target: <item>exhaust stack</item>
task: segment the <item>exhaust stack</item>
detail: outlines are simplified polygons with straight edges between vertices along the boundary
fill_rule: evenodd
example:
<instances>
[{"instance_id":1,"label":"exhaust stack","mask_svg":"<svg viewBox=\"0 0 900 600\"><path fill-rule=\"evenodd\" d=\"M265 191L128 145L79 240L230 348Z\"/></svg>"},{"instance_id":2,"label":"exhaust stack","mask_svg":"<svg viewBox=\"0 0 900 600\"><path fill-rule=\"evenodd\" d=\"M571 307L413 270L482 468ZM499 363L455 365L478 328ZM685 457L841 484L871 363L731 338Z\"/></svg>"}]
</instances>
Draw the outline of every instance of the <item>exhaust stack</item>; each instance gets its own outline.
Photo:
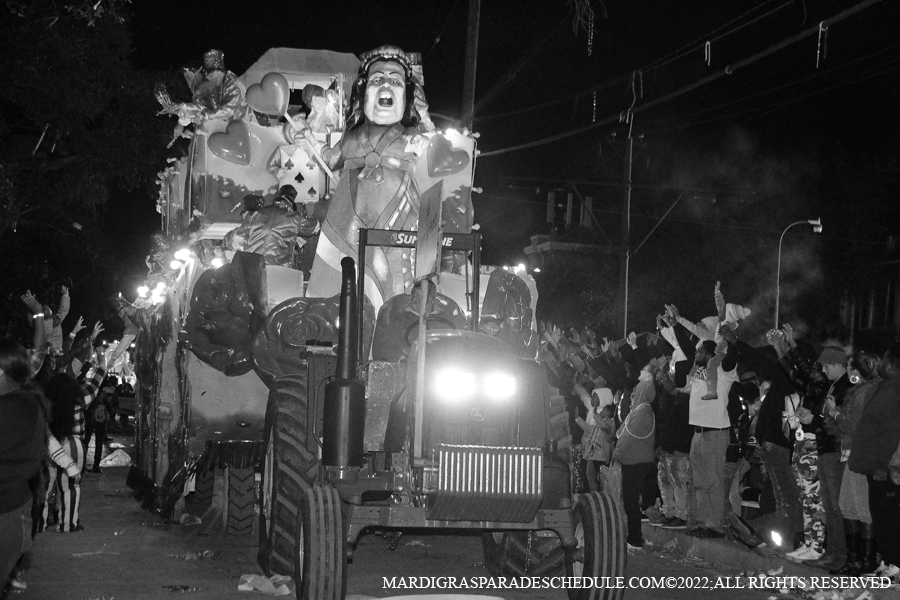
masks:
<instances>
[{"instance_id":1,"label":"exhaust stack","mask_svg":"<svg viewBox=\"0 0 900 600\"><path fill-rule=\"evenodd\" d=\"M326 469L326 480L333 482L353 480L359 467L363 466L364 448L365 406L365 385L357 378L358 356L358 307L357 303L355 263L352 258L346 257L341 260L342 274L339 314L339 329L336 376L326 384L324 401L322 462Z\"/></svg>"}]
</instances>

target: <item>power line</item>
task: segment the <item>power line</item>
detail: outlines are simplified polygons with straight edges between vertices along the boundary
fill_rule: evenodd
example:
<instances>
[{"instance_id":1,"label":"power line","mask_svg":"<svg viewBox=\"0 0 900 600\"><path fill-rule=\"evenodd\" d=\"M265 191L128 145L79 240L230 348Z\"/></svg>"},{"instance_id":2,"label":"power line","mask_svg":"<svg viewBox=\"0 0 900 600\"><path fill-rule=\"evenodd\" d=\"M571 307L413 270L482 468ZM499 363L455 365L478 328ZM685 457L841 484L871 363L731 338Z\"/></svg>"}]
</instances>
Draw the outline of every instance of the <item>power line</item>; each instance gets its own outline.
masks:
<instances>
[{"instance_id":1,"label":"power line","mask_svg":"<svg viewBox=\"0 0 900 600\"><path fill-rule=\"evenodd\" d=\"M767 0L725 24L715 29L705 36L682 46L681 48L636 70L641 71L657 70L699 49L696 43L717 41L742 29L758 21L791 4L791 2L787 2L772 10L719 36L709 37L773 0ZM582 97L595 92L610 88L630 80L632 74L628 73L598 85L594 85L574 93L561 97L557 97L542 103L501 113L479 116L476 120L487 120L501 118L534 111Z\"/></svg>"},{"instance_id":2,"label":"power line","mask_svg":"<svg viewBox=\"0 0 900 600\"><path fill-rule=\"evenodd\" d=\"M724 223L712 223L708 220L696 220L680 218L666 217L666 222L689 224L710 227L748 231L759 233L770 233L777 236L782 233L783 229L769 229L740 225L735 225ZM876 245L884 244L884 240L877 240L831 236L823 236L819 234L809 234L802 237L849 242L855 242ZM481 194L481 198L515 202L521 204L533 204L542 206L546 204L546 200L533 200L518 198L498 196L489 194ZM622 212L593 208L591 212L621 217ZM632 213L632 218L648 220L656 220L659 216Z\"/></svg>"},{"instance_id":3,"label":"power line","mask_svg":"<svg viewBox=\"0 0 900 600\"><path fill-rule=\"evenodd\" d=\"M438 34L435 38L432 45L429 49L425 54L423 58L423 62L427 59L431 52L436 46L440 41L442 36L452 17L459 2L459 0L456 0L453 5L443 26Z\"/></svg>"},{"instance_id":4,"label":"power line","mask_svg":"<svg viewBox=\"0 0 900 600\"><path fill-rule=\"evenodd\" d=\"M645 70L657 69L683 57L698 49L697 44L715 41L717 41L742 29L766 17L770 16L776 12L791 5L793 1L786 2L772 10L761 15L729 31L717 36L714 35L723 29L736 22L773 0L766 0L753 8L740 15L731 21L715 29L705 36L698 38L679 49L671 53L667 56L647 66Z\"/></svg>"},{"instance_id":5,"label":"power line","mask_svg":"<svg viewBox=\"0 0 900 600\"><path fill-rule=\"evenodd\" d=\"M841 81L797 97L753 107L734 113L730 113L713 117L700 121L692 120L690 124L703 124L731 118L761 110L766 111L750 118L755 118L782 109L823 93L851 85L895 71L898 67L884 68L893 63L899 62L900 58L895 57ZM676 124L692 117L749 101L756 98L789 88L801 85L822 77L832 74L834 70L825 73L821 73L738 100L703 109L664 121L660 122L659 127L643 130L643 133L656 133L678 129L683 126ZM874 54L849 63L845 67L851 66L858 62L871 58ZM896 49L898 45L880 52Z\"/></svg>"},{"instance_id":6,"label":"power line","mask_svg":"<svg viewBox=\"0 0 900 600\"><path fill-rule=\"evenodd\" d=\"M738 69L749 65L776 52L812 35L819 33L821 29L843 20L873 5L882 0L865 0L859 4L778 43L737 62L680 89L640 105L634 107L629 110L631 115L644 111L715 81L726 75L731 75ZM512 152L542 145L570 137L620 120L626 113L618 114L563 133L526 143L502 149L480 153L479 157L484 158Z\"/></svg>"},{"instance_id":7,"label":"power line","mask_svg":"<svg viewBox=\"0 0 900 600\"><path fill-rule=\"evenodd\" d=\"M831 76L837 71L853 67L859 63L870 60L879 55L900 48L900 43L874 52L865 56L860 57L825 71L817 72L802 79L784 84L780 86L749 95L738 99L702 109L661 122L661 124L675 122L684 118L690 118L705 113L740 104L780 91L793 87L799 86L814 80ZM885 64L897 59L893 59L881 64Z\"/></svg>"}]
</instances>

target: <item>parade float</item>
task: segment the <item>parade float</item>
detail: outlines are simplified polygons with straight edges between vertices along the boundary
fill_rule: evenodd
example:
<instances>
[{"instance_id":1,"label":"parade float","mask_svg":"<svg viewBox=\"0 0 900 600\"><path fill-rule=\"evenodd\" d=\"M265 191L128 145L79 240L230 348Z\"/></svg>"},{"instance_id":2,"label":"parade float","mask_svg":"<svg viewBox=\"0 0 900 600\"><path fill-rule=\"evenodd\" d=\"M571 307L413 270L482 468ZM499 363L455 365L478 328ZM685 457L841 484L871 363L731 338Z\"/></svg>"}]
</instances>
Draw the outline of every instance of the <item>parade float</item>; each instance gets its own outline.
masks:
<instances>
[{"instance_id":1,"label":"parade float","mask_svg":"<svg viewBox=\"0 0 900 600\"><path fill-rule=\"evenodd\" d=\"M207 52L201 69L185 72L191 100L177 103L161 85L155 92L164 114L177 117L170 162L159 178L161 227L138 299L120 312L134 338L137 382L136 451L128 482L146 507L169 519L181 511L223 526L228 535L259 535L259 563L267 573L294 574L301 598L343 598L348 557L362 532L376 528L394 543L404 528L468 528L484 531L485 562L493 572L515 574L528 569L588 576L615 576L625 574L624 520L620 506L604 493L572 495L568 467L555 453L548 411L550 399L533 317L536 299L534 281L514 269L482 267L471 199L476 150L471 132L437 129L429 116L420 57L388 45L361 55L279 48L270 50L241 77L226 69L221 51ZM621 590L571 589L572 598L616 597Z\"/></svg>"}]
</instances>

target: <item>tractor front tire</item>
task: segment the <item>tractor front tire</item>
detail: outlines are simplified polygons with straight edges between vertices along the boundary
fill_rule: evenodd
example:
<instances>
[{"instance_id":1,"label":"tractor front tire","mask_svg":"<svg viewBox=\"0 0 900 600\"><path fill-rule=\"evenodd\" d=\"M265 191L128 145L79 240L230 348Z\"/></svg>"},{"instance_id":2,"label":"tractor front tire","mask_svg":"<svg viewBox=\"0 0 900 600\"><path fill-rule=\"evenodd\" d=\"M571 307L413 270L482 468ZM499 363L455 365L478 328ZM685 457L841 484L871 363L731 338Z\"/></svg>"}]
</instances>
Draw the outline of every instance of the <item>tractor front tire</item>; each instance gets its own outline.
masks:
<instances>
[{"instance_id":1,"label":"tractor front tire","mask_svg":"<svg viewBox=\"0 0 900 600\"><path fill-rule=\"evenodd\" d=\"M535 532L524 531L485 533L482 537L483 554L485 567L492 575L518 577L529 576L553 576L562 575L564 570L564 554L557 536L538 537Z\"/></svg>"},{"instance_id":2,"label":"tractor front tire","mask_svg":"<svg viewBox=\"0 0 900 600\"><path fill-rule=\"evenodd\" d=\"M265 454L262 468L263 476L260 498L260 531L258 563L267 575L288 575L294 571L294 557L298 541L295 529L298 522L300 500L315 481L319 465L317 454L309 449L317 442L309 439L308 419L312 418L307 392L307 380L305 374L278 378L270 395L264 440Z\"/></svg>"},{"instance_id":3,"label":"tractor front tire","mask_svg":"<svg viewBox=\"0 0 900 600\"><path fill-rule=\"evenodd\" d=\"M335 489L329 486L316 485L306 491L301 500L300 514L297 522L298 541L294 564L298 600L341 600L345 597L347 560L346 547L346 536L341 501Z\"/></svg>"},{"instance_id":4,"label":"tractor front tire","mask_svg":"<svg viewBox=\"0 0 900 600\"><path fill-rule=\"evenodd\" d=\"M626 544L626 526L622 507L608 493L592 492L580 496L573 513L578 558L574 561L566 563L566 575L572 577L624 577L627 557ZM570 588L568 594L570 600L621 600L624 596L624 589L600 587Z\"/></svg>"}]
</instances>

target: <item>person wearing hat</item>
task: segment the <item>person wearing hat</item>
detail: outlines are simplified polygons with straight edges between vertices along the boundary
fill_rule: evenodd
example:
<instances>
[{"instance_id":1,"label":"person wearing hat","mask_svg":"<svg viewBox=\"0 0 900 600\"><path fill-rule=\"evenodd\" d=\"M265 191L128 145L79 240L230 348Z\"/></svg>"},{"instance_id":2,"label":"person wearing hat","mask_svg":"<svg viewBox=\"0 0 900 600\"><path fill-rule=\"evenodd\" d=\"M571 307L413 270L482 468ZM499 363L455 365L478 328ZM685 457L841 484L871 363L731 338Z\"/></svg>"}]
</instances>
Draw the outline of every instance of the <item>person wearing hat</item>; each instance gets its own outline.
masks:
<instances>
[{"instance_id":1,"label":"person wearing hat","mask_svg":"<svg viewBox=\"0 0 900 600\"><path fill-rule=\"evenodd\" d=\"M847 373L847 355L843 348L836 346L827 346L820 351L816 361L821 367L821 373L804 353L795 339L793 330L789 324L785 324L783 339L788 348L786 355L780 359L783 366L790 369L794 381L805 393L805 401L797 413L805 438L814 433L816 471L818 482L818 494L825 516L825 535L829 543L820 556L822 536L817 534L818 543L810 544L809 540L795 552L787 554L788 558L812 566L829 570L840 566L845 562L847 550L842 516L839 506L840 487L843 474L841 455L840 433L832 421L827 421L826 402L830 399L835 406L841 406L848 391L852 386Z\"/></svg>"},{"instance_id":2,"label":"person wearing hat","mask_svg":"<svg viewBox=\"0 0 900 600\"><path fill-rule=\"evenodd\" d=\"M243 198L242 224L226 234L223 245L227 250L253 252L263 255L267 265L289 266L292 262L295 245L304 245L307 239L318 230L318 223L316 219L296 211L291 194L296 195L296 191L290 186L283 186L271 205L263 206L263 198L256 195L248 195Z\"/></svg>"}]
</instances>

